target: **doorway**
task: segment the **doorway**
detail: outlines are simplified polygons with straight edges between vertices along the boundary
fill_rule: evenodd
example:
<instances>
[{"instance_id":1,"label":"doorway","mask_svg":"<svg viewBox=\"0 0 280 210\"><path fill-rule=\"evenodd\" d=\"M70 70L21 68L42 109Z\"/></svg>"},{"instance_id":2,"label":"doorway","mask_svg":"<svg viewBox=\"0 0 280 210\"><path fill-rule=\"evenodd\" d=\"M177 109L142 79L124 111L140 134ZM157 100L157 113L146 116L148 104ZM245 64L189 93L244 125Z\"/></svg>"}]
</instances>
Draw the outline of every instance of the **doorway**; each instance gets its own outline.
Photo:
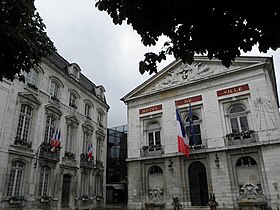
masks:
<instances>
[{"instance_id":1,"label":"doorway","mask_svg":"<svg viewBox=\"0 0 280 210\"><path fill-rule=\"evenodd\" d=\"M69 201L70 193L71 179L71 175L67 174L65 174L64 176L63 174L63 179L62 192L61 207L69 207Z\"/></svg>"},{"instance_id":2,"label":"doorway","mask_svg":"<svg viewBox=\"0 0 280 210\"><path fill-rule=\"evenodd\" d=\"M206 169L204 165L200 162L196 161L197 162L193 162L189 167L189 173L190 193L190 198L192 206L206 206L208 203L208 189L207 178Z\"/></svg>"}]
</instances>

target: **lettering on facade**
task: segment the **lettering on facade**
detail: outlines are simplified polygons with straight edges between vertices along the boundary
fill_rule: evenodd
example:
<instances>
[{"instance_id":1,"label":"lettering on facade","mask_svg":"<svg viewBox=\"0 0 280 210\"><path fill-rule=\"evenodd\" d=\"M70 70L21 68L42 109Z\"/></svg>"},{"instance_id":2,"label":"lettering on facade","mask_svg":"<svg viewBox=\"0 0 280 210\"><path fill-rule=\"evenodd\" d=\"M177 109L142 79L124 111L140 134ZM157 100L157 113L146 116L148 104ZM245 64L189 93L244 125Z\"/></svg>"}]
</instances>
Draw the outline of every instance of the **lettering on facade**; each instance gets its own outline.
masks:
<instances>
[{"instance_id":1,"label":"lettering on facade","mask_svg":"<svg viewBox=\"0 0 280 210\"><path fill-rule=\"evenodd\" d=\"M237 93L249 90L249 88L248 84L243 85L234 87L221 90L217 91L217 95L218 97L231 94Z\"/></svg>"},{"instance_id":2,"label":"lettering on facade","mask_svg":"<svg viewBox=\"0 0 280 210\"><path fill-rule=\"evenodd\" d=\"M198 95L198 96L191 97L175 101L175 105L178 106L185 104L194 103L192 102L202 101L202 95Z\"/></svg>"},{"instance_id":3,"label":"lettering on facade","mask_svg":"<svg viewBox=\"0 0 280 210\"><path fill-rule=\"evenodd\" d=\"M162 105L158 105L154 106L145 108L139 110L139 114L143 114L156 111L162 110Z\"/></svg>"}]
</instances>

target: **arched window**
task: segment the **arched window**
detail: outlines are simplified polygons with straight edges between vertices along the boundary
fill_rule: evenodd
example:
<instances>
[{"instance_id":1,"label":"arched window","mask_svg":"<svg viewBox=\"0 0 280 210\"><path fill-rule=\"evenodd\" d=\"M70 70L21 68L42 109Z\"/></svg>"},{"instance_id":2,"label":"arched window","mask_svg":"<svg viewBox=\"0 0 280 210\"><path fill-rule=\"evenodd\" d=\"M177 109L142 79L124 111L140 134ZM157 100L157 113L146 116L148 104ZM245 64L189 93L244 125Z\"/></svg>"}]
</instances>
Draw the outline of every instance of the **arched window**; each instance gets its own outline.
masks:
<instances>
[{"instance_id":1,"label":"arched window","mask_svg":"<svg viewBox=\"0 0 280 210\"><path fill-rule=\"evenodd\" d=\"M91 132L85 131L84 130L83 141L83 153L86 154L88 153L88 148L89 144L90 144L92 143L91 138L92 140L92 136Z\"/></svg>"},{"instance_id":2,"label":"arched window","mask_svg":"<svg viewBox=\"0 0 280 210\"><path fill-rule=\"evenodd\" d=\"M27 143L28 141L28 137L31 124L32 114L32 108L29 106L25 104L22 104L21 106L19 120L17 130L16 138L19 143Z\"/></svg>"},{"instance_id":3,"label":"arched window","mask_svg":"<svg viewBox=\"0 0 280 210\"><path fill-rule=\"evenodd\" d=\"M186 121L186 131L191 143L194 145L201 145L202 143L201 133L200 124L201 120L200 120L198 115L194 114L193 114L192 118L193 124L192 123L194 134L194 135L192 135L191 134L191 127L190 118L191 117L187 116L185 123ZM194 140L193 137L193 136L194 136Z\"/></svg>"},{"instance_id":4,"label":"arched window","mask_svg":"<svg viewBox=\"0 0 280 210\"><path fill-rule=\"evenodd\" d=\"M250 183L255 185L258 187L257 192L261 194L262 194L262 190L259 171L258 167L257 162L255 159L250 156L244 156L242 157L241 157L237 160L235 165L236 169L238 183L240 194L244 185L245 184Z\"/></svg>"},{"instance_id":5,"label":"arched window","mask_svg":"<svg viewBox=\"0 0 280 210\"><path fill-rule=\"evenodd\" d=\"M159 197L163 195L164 193L164 188L163 173L162 168L156 165L151 167L150 168L148 172L148 177L149 193L150 197L159 196Z\"/></svg>"},{"instance_id":6,"label":"arched window","mask_svg":"<svg viewBox=\"0 0 280 210\"><path fill-rule=\"evenodd\" d=\"M40 177L39 183L38 196L48 196L49 194L50 179L50 175L51 171L50 167L45 166L41 168Z\"/></svg>"},{"instance_id":7,"label":"arched window","mask_svg":"<svg viewBox=\"0 0 280 210\"><path fill-rule=\"evenodd\" d=\"M52 138L54 131L55 133L56 120L55 118L51 116L47 116L45 131L45 135L44 140L46 142L50 142L50 141Z\"/></svg>"},{"instance_id":8,"label":"arched window","mask_svg":"<svg viewBox=\"0 0 280 210\"><path fill-rule=\"evenodd\" d=\"M150 175L163 174L163 173L162 169L158 166L153 166L149 169L149 173Z\"/></svg>"},{"instance_id":9,"label":"arched window","mask_svg":"<svg viewBox=\"0 0 280 210\"><path fill-rule=\"evenodd\" d=\"M50 89L50 93L51 99L55 100L59 100L59 91L60 87L58 83L56 81L52 80L51 82Z\"/></svg>"},{"instance_id":10,"label":"arched window","mask_svg":"<svg viewBox=\"0 0 280 210\"><path fill-rule=\"evenodd\" d=\"M243 131L248 131L249 129L249 127L247 117L247 112L244 106L243 106L239 104L233 104L229 109L228 115L229 115L230 122L232 133L239 133Z\"/></svg>"},{"instance_id":11,"label":"arched window","mask_svg":"<svg viewBox=\"0 0 280 210\"><path fill-rule=\"evenodd\" d=\"M19 196L23 195L22 189L23 187L23 177L25 165L23 162L19 161L13 161L12 164L11 172L10 173L8 185L7 196Z\"/></svg>"},{"instance_id":12,"label":"arched window","mask_svg":"<svg viewBox=\"0 0 280 210\"><path fill-rule=\"evenodd\" d=\"M161 143L160 126L158 122L155 121L148 124L147 129L148 140L149 146L149 150L161 150Z\"/></svg>"},{"instance_id":13,"label":"arched window","mask_svg":"<svg viewBox=\"0 0 280 210\"><path fill-rule=\"evenodd\" d=\"M69 106L74 107L72 108L77 108L77 101L78 97L73 93L70 93L69 100Z\"/></svg>"}]
</instances>

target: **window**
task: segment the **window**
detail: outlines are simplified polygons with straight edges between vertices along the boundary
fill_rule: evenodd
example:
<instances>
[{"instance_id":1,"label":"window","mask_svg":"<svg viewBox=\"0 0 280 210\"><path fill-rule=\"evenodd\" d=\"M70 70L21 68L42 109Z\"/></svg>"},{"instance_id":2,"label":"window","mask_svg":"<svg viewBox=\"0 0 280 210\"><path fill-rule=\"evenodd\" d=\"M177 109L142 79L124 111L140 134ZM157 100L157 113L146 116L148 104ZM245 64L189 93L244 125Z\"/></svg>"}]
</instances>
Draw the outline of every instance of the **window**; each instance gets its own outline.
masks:
<instances>
[{"instance_id":1,"label":"window","mask_svg":"<svg viewBox=\"0 0 280 210\"><path fill-rule=\"evenodd\" d=\"M89 187L90 189L89 177L87 173L82 173L81 176L81 192L83 196L89 196Z\"/></svg>"},{"instance_id":2,"label":"window","mask_svg":"<svg viewBox=\"0 0 280 210\"><path fill-rule=\"evenodd\" d=\"M101 138L99 138L97 139L96 152L96 159L98 160L102 159L101 158L102 153L101 155L102 152L102 146L101 142L102 142Z\"/></svg>"},{"instance_id":3,"label":"window","mask_svg":"<svg viewBox=\"0 0 280 210\"><path fill-rule=\"evenodd\" d=\"M51 116L47 116L45 131L45 135L44 140L46 142L50 142L54 132L55 132L56 120L55 118Z\"/></svg>"},{"instance_id":4,"label":"window","mask_svg":"<svg viewBox=\"0 0 280 210\"><path fill-rule=\"evenodd\" d=\"M34 86L37 86L38 80L38 72L36 70L32 69L31 69L27 76L27 84L30 84Z\"/></svg>"},{"instance_id":5,"label":"window","mask_svg":"<svg viewBox=\"0 0 280 210\"><path fill-rule=\"evenodd\" d=\"M89 103L85 103L85 113L84 113L87 118L90 118L91 114L91 105Z\"/></svg>"},{"instance_id":6,"label":"window","mask_svg":"<svg viewBox=\"0 0 280 210\"><path fill-rule=\"evenodd\" d=\"M72 93L70 93L69 102L69 106L74 107L72 108L77 108L77 99L76 95L75 95Z\"/></svg>"},{"instance_id":7,"label":"window","mask_svg":"<svg viewBox=\"0 0 280 210\"><path fill-rule=\"evenodd\" d=\"M98 114L97 119L98 124L102 126L103 124L103 115L99 110Z\"/></svg>"},{"instance_id":8,"label":"window","mask_svg":"<svg viewBox=\"0 0 280 210\"><path fill-rule=\"evenodd\" d=\"M160 130L160 126L157 122L153 122L149 124L147 129L148 137L149 148L150 152L152 150L161 150L161 145Z\"/></svg>"},{"instance_id":9,"label":"window","mask_svg":"<svg viewBox=\"0 0 280 210\"><path fill-rule=\"evenodd\" d=\"M57 83L54 81L51 82L50 91L50 95L53 100L57 100L59 97L59 87L58 83Z\"/></svg>"},{"instance_id":10,"label":"window","mask_svg":"<svg viewBox=\"0 0 280 210\"><path fill-rule=\"evenodd\" d=\"M45 166L43 167L42 167L40 175L39 185L38 196L48 196L49 187L50 183L50 175L51 169L49 167Z\"/></svg>"},{"instance_id":11,"label":"window","mask_svg":"<svg viewBox=\"0 0 280 210\"><path fill-rule=\"evenodd\" d=\"M236 104L232 106L231 106L229 110L229 116L231 128L232 133L239 133L243 131L248 131L249 129L247 117L247 112L245 108L241 105L240 104Z\"/></svg>"},{"instance_id":12,"label":"window","mask_svg":"<svg viewBox=\"0 0 280 210\"><path fill-rule=\"evenodd\" d=\"M163 173L162 169L158 166L152 166L149 171L149 174L153 175L158 174L162 174Z\"/></svg>"},{"instance_id":13,"label":"window","mask_svg":"<svg viewBox=\"0 0 280 210\"><path fill-rule=\"evenodd\" d=\"M235 165L236 167L236 171L238 183L240 194L243 194L242 189L245 184L249 183L254 185L257 186L257 193L262 194L261 178L256 160L250 156L245 156L238 158Z\"/></svg>"},{"instance_id":14,"label":"window","mask_svg":"<svg viewBox=\"0 0 280 210\"><path fill-rule=\"evenodd\" d=\"M67 139L66 146L65 150L68 152L75 153L74 150L75 149L74 146L75 129L75 128L72 124L68 124L70 125L67 125Z\"/></svg>"},{"instance_id":15,"label":"window","mask_svg":"<svg viewBox=\"0 0 280 210\"><path fill-rule=\"evenodd\" d=\"M9 179L8 186L7 196L21 196L22 194L23 180L24 166L25 166L23 162L18 161L14 161L13 163L12 161L12 166L10 175Z\"/></svg>"},{"instance_id":16,"label":"window","mask_svg":"<svg viewBox=\"0 0 280 210\"><path fill-rule=\"evenodd\" d=\"M88 147L87 149L88 146L91 142L91 134L88 132L84 132L84 136L83 143L84 141L83 146L83 153L86 154L87 154L88 150L87 152Z\"/></svg>"},{"instance_id":17,"label":"window","mask_svg":"<svg viewBox=\"0 0 280 210\"><path fill-rule=\"evenodd\" d=\"M19 141L27 142L28 138L29 131L31 123L32 112L32 108L30 106L23 104L22 103L21 107L19 119L17 130L16 139L21 140Z\"/></svg>"},{"instance_id":18,"label":"window","mask_svg":"<svg viewBox=\"0 0 280 210\"><path fill-rule=\"evenodd\" d=\"M202 143L201 133L200 124L201 120L199 118L196 114L193 114L192 118L193 124L194 140L193 137L191 134L190 118L191 117L187 116L186 121L186 129L187 135L190 141L190 145L201 145Z\"/></svg>"}]
</instances>

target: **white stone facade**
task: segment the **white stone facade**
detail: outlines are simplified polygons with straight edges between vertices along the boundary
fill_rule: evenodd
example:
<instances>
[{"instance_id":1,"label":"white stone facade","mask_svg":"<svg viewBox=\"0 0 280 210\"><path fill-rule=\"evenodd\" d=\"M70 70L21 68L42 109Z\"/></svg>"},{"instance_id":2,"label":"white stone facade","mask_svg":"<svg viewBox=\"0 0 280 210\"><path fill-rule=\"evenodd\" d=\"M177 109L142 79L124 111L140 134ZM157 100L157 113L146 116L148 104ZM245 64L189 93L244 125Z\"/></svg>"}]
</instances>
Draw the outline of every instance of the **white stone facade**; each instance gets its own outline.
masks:
<instances>
[{"instance_id":1,"label":"white stone facade","mask_svg":"<svg viewBox=\"0 0 280 210\"><path fill-rule=\"evenodd\" d=\"M0 157L0 209L77 209L90 209L102 205L105 194L106 174L104 170L106 166L107 113L109 108L104 95L105 89L101 86L97 86L84 76L77 64L71 64L59 55L55 53L44 60L42 64L25 76L25 83L21 82L16 79L12 82L4 80L0 83ZM54 132L60 130L60 146L54 147L50 144ZM93 157L89 158L87 150L92 143Z\"/></svg>"},{"instance_id":2,"label":"white stone facade","mask_svg":"<svg viewBox=\"0 0 280 210\"><path fill-rule=\"evenodd\" d=\"M280 167L279 163L280 155L280 123L278 98L272 57L239 57L229 68L225 68L220 62L214 59L210 61L204 57L196 57L192 65L184 64L180 61L175 61L126 95L122 100L127 104L128 114L128 175L129 179L128 194L128 207L132 209L147 209L151 208L164 209L172 209L172 196L177 196L184 209L201 208L207 208L209 195L214 193L220 209L238 209L242 207L242 199L245 193L243 186L248 183L252 184L257 187L257 197L266 201L257 203L269 209L277 209L280 205ZM190 150L190 159L178 152L177 143L177 123L174 109L179 108L184 125L189 129L189 106L191 102L194 126L197 142ZM154 193L158 188L159 194Z\"/></svg>"}]
</instances>

